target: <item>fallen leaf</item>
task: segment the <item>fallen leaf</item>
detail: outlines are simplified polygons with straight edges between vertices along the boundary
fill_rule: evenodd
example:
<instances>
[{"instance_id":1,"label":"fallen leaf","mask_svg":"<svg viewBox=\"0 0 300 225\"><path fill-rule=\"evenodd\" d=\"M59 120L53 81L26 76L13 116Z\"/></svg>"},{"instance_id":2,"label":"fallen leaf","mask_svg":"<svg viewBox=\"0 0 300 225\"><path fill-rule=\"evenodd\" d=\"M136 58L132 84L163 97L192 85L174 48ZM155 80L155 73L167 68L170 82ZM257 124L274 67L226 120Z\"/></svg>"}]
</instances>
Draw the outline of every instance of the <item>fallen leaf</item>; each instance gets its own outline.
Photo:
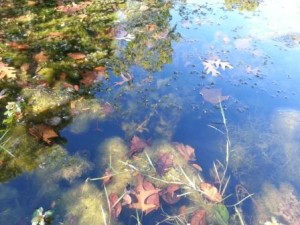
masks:
<instances>
[{"instance_id":1,"label":"fallen leaf","mask_svg":"<svg viewBox=\"0 0 300 225\"><path fill-rule=\"evenodd\" d=\"M151 32L157 29L157 28L156 24L147 24L146 27L147 31Z\"/></svg>"},{"instance_id":2,"label":"fallen leaf","mask_svg":"<svg viewBox=\"0 0 300 225\"><path fill-rule=\"evenodd\" d=\"M130 152L128 153L129 157L129 158L133 156L134 154L142 152L146 147L149 147L149 144L144 140L136 136L133 136L131 139L130 148Z\"/></svg>"},{"instance_id":3,"label":"fallen leaf","mask_svg":"<svg viewBox=\"0 0 300 225\"><path fill-rule=\"evenodd\" d=\"M61 5L57 7L56 8L57 11L62 12L68 15L71 15L85 8L92 3L90 2L92 1L85 1L77 4L76 3L72 3L72 5Z\"/></svg>"},{"instance_id":4,"label":"fallen leaf","mask_svg":"<svg viewBox=\"0 0 300 225\"><path fill-rule=\"evenodd\" d=\"M143 176L139 174L137 177L137 185L134 190L134 194L137 200L137 202L131 204L130 207L133 208L138 209L144 212L148 213L158 208L159 206L159 197L158 192L159 194L160 189L155 188L151 182L145 181ZM154 196L151 198L149 197Z\"/></svg>"},{"instance_id":5,"label":"fallen leaf","mask_svg":"<svg viewBox=\"0 0 300 225\"><path fill-rule=\"evenodd\" d=\"M84 59L86 56L84 53L76 52L78 53L68 53L68 56L73 59L78 60Z\"/></svg>"},{"instance_id":6,"label":"fallen leaf","mask_svg":"<svg viewBox=\"0 0 300 225\"><path fill-rule=\"evenodd\" d=\"M214 186L208 183L203 182L201 183L200 184L200 188L203 192L204 196L205 197L209 200L213 202L217 202L218 203L222 202L222 197L220 193L219 193L217 188Z\"/></svg>"},{"instance_id":7,"label":"fallen leaf","mask_svg":"<svg viewBox=\"0 0 300 225\"><path fill-rule=\"evenodd\" d=\"M175 143L175 146L178 151L184 158L187 162L192 161L196 160L195 159L195 149L188 145L185 145L181 143Z\"/></svg>"},{"instance_id":8,"label":"fallen leaf","mask_svg":"<svg viewBox=\"0 0 300 225\"><path fill-rule=\"evenodd\" d=\"M201 166L199 164L193 163L192 166L197 170L201 172L203 170Z\"/></svg>"},{"instance_id":9,"label":"fallen leaf","mask_svg":"<svg viewBox=\"0 0 300 225\"><path fill-rule=\"evenodd\" d=\"M206 211L202 209L198 210L193 214L193 215L190 222L190 225L206 225Z\"/></svg>"},{"instance_id":10,"label":"fallen leaf","mask_svg":"<svg viewBox=\"0 0 300 225\"><path fill-rule=\"evenodd\" d=\"M33 58L37 63L40 63L47 62L49 57L45 52L41 51L40 53L34 55Z\"/></svg>"},{"instance_id":11,"label":"fallen leaf","mask_svg":"<svg viewBox=\"0 0 300 225\"><path fill-rule=\"evenodd\" d=\"M123 205L130 205L132 203L132 199L130 195L129 194L125 194L123 197Z\"/></svg>"},{"instance_id":12,"label":"fallen leaf","mask_svg":"<svg viewBox=\"0 0 300 225\"><path fill-rule=\"evenodd\" d=\"M94 70L95 72L96 70L98 74L101 75L105 75L106 73L106 67L102 66L97 66L99 67L95 67Z\"/></svg>"},{"instance_id":13,"label":"fallen leaf","mask_svg":"<svg viewBox=\"0 0 300 225\"><path fill-rule=\"evenodd\" d=\"M213 104L217 104L221 102L229 99L229 96L222 96L222 94L221 89L211 89L207 87L205 87L200 90L200 93L205 101L206 101Z\"/></svg>"},{"instance_id":14,"label":"fallen leaf","mask_svg":"<svg viewBox=\"0 0 300 225\"><path fill-rule=\"evenodd\" d=\"M14 49L19 50L26 50L30 48L30 47L29 45L16 42L8 42L7 45L8 46Z\"/></svg>"},{"instance_id":15,"label":"fallen leaf","mask_svg":"<svg viewBox=\"0 0 300 225\"><path fill-rule=\"evenodd\" d=\"M8 79L16 79L16 72L17 72L15 68L13 67L8 66L8 64L6 64L0 61L0 80L6 77Z\"/></svg>"},{"instance_id":16,"label":"fallen leaf","mask_svg":"<svg viewBox=\"0 0 300 225\"><path fill-rule=\"evenodd\" d=\"M162 153L158 154L158 159L155 165L156 170L159 175L161 176L165 174L169 169L173 167L173 163L174 157L171 153L167 152L166 153Z\"/></svg>"},{"instance_id":17,"label":"fallen leaf","mask_svg":"<svg viewBox=\"0 0 300 225\"><path fill-rule=\"evenodd\" d=\"M110 183L112 179L112 171L110 169L106 169L105 174L104 172L103 180L102 178L103 185L106 185Z\"/></svg>"},{"instance_id":18,"label":"fallen leaf","mask_svg":"<svg viewBox=\"0 0 300 225\"><path fill-rule=\"evenodd\" d=\"M204 66L204 70L206 73L207 74L211 73L213 77L214 76L219 76L220 74L221 73L217 70L220 66L224 71L226 68L231 69L234 67L228 62L224 61L222 61L218 58L215 59L212 59L204 61L202 63Z\"/></svg>"},{"instance_id":19,"label":"fallen leaf","mask_svg":"<svg viewBox=\"0 0 300 225\"><path fill-rule=\"evenodd\" d=\"M164 201L169 204L173 204L177 203L180 199L180 197L178 197L178 196L175 192L179 190L180 188L180 186L176 184L171 184L164 190L163 190L161 195Z\"/></svg>"},{"instance_id":20,"label":"fallen leaf","mask_svg":"<svg viewBox=\"0 0 300 225\"><path fill-rule=\"evenodd\" d=\"M96 73L93 71L88 71L81 75L82 76L82 80L81 78L80 83L87 87L89 87L95 84L98 79L98 77L97 73Z\"/></svg>"},{"instance_id":21,"label":"fallen leaf","mask_svg":"<svg viewBox=\"0 0 300 225\"><path fill-rule=\"evenodd\" d=\"M122 210L122 205L120 201L118 203L119 198L117 194L113 193L112 193L109 195L110 215L113 219L116 219L118 217Z\"/></svg>"},{"instance_id":22,"label":"fallen leaf","mask_svg":"<svg viewBox=\"0 0 300 225\"><path fill-rule=\"evenodd\" d=\"M240 39L236 39L234 43L235 47L240 50L244 50L245 49L250 48L251 44L251 39L249 38L242 38Z\"/></svg>"},{"instance_id":23,"label":"fallen leaf","mask_svg":"<svg viewBox=\"0 0 300 225\"><path fill-rule=\"evenodd\" d=\"M58 137L58 135L53 129L53 128L47 125L39 124L41 125L34 125L33 127L29 128L29 133L33 136L39 140L42 140L48 144L50 144L52 143L50 139L57 137Z\"/></svg>"}]
</instances>

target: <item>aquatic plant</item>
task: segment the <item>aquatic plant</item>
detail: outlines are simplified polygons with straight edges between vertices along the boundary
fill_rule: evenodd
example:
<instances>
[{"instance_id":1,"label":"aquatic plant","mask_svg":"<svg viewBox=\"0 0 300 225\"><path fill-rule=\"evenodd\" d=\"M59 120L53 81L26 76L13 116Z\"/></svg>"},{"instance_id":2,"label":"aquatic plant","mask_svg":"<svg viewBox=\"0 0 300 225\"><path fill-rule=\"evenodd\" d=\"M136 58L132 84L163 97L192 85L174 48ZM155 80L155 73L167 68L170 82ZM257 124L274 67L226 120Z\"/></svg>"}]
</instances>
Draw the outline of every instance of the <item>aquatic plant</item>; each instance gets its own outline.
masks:
<instances>
[{"instance_id":1,"label":"aquatic plant","mask_svg":"<svg viewBox=\"0 0 300 225\"><path fill-rule=\"evenodd\" d=\"M37 209L36 209L33 214L31 222L31 225L49 225L51 222L51 220L53 213L51 210L46 210L48 211L43 212L43 208L41 207Z\"/></svg>"}]
</instances>

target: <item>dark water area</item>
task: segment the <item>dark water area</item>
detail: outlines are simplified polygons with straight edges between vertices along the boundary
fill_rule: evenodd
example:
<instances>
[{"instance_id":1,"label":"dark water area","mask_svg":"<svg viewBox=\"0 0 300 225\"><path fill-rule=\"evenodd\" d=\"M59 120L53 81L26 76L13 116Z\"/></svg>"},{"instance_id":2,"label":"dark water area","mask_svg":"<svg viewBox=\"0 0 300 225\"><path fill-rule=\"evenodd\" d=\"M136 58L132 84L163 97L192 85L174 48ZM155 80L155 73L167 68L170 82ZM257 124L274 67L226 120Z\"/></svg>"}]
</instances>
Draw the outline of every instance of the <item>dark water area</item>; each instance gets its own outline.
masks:
<instances>
[{"instance_id":1,"label":"dark water area","mask_svg":"<svg viewBox=\"0 0 300 225\"><path fill-rule=\"evenodd\" d=\"M61 64L50 87L54 89L58 82L64 82L61 71L75 75L68 80L73 90L61 96L75 95L54 110L46 108L46 113L32 110L37 114L17 124L13 143L0 141L1 146L8 146L13 156L9 156L5 149L1 151L0 166L1 179L0 188L0 225L50 225L113 225L118 224L135 225L165 224L218 225L295 225L300 224L300 180L299 175L300 147L300 76L300 29L297 24L300 19L300 4L295 0L277 1L178 0L174 1L125 1L112 7L113 21L102 19L97 22L96 14L87 14L94 11L78 1L68 8L59 8L63 13L67 13L67 21L57 21L64 30L69 18L82 12L80 19L85 20L84 13L89 15L90 28L87 33L100 43L111 42L107 55L98 60L96 54L90 54L89 50L98 51L100 47L89 46L89 42L80 36L74 45L63 44L67 53L85 51L83 62L74 61ZM18 137L25 137L26 129L42 121L53 128L59 135L49 145L47 137L34 134L21 141ZM0 62L11 63L17 68L20 59L1 50L7 37L0 32L1 49ZM43 62L34 73L38 77L38 71L44 67L58 69L56 63L64 62L62 56L53 56L52 60ZM106 74L95 78L81 73L97 66L99 61ZM27 86L35 90L36 102L42 102L42 87ZM35 106L31 95L21 94L26 101ZM178 202L170 203L174 194L179 198ZM45 210L39 214L33 214L41 206ZM0 11L3 18L9 22L6 12ZM48 51L49 47L41 45L38 50ZM44 213L51 209L49 219ZM10 96L10 102L19 102ZM111 11L106 11L103 16L110 15ZM102 29L92 30L101 24ZM24 153L18 154L21 145ZM31 112L25 110L25 118ZM169 193L171 199L164 200Z\"/></svg>"}]
</instances>

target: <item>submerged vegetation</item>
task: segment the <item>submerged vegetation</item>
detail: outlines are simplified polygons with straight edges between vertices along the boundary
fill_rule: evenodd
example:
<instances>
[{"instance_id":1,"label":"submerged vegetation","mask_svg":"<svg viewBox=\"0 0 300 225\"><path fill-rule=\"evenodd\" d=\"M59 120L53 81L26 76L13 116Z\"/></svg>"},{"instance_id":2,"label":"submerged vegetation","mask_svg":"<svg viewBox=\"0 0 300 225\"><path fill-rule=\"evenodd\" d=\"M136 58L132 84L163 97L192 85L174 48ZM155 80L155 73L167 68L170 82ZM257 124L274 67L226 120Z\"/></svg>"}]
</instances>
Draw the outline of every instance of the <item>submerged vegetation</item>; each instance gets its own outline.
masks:
<instances>
[{"instance_id":1,"label":"submerged vegetation","mask_svg":"<svg viewBox=\"0 0 300 225\"><path fill-rule=\"evenodd\" d=\"M226 76L239 73L244 62L236 56L228 56L230 38L221 33L215 34L215 39L222 38L222 50L205 43L206 54L195 61L192 54L199 51L198 46L190 52L174 56L174 45L180 46L179 41L190 43L195 41L180 33L181 29L194 30L190 22L194 18L196 26L214 23L205 17L213 12L209 4L193 4L189 9L189 1L151 0L142 1L126 0L82 0L16 1L6 0L0 2L0 127L0 224L19 224L46 225L55 224L78 225L156 224L197 225L296 224L300 220L297 190L300 186L298 161L293 159L298 157L300 111L285 109L276 111L268 126L260 123L261 119L256 118L239 126L227 122L227 109L239 101L214 85ZM254 11L262 1L226 1L222 2L222 10ZM252 39L235 37L233 47L240 51L250 48ZM200 148L209 148L207 143L201 143L210 134L222 143L212 146L214 155ZM247 76L263 77L259 69L246 65ZM194 83L195 76L202 81L188 91L184 86L186 81ZM181 122L194 113L192 130L186 129L190 124ZM169 65L174 61L178 63L179 71L170 71ZM179 23L173 15L177 9L181 19ZM179 84L167 89L179 79ZM189 77L185 71L193 69ZM213 122L204 121L208 116ZM202 104L195 103L200 97ZM204 122L209 131L205 132ZM201 125L195 123L203 119ZM270 168L275 173L269 175ZM263 130L258 136L257 130ZM204 139L198 138L206 134Z\"/></svg>"}]
</instances>

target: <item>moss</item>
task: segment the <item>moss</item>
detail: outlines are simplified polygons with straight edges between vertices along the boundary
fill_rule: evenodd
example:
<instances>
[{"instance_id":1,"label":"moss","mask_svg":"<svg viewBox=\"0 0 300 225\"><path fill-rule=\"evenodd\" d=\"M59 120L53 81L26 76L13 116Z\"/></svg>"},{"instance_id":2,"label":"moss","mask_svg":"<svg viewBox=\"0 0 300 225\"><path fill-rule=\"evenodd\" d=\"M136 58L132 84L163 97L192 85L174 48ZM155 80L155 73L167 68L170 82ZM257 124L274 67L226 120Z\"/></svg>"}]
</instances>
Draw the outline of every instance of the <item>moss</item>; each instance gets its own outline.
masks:
<instances>
[{"instance_id":1,"label":"moss","mask_svg":"<svg viewBox=\"0 0 300 225\"><path fill-rule=\"evenodd\" d=\"M105 211L108 216L108 210L105 198L103 196L100 192L93 184L85 183L71 190L65 195L63 197L63 201L66 207L65 208L66 211L64 223L68 224L79 225L88 225L95 224L95 220L99 224L105 224L105 220L108 220L108 218L103 216L101 209L102 207Z\"/></svg>"}]
</instances>

